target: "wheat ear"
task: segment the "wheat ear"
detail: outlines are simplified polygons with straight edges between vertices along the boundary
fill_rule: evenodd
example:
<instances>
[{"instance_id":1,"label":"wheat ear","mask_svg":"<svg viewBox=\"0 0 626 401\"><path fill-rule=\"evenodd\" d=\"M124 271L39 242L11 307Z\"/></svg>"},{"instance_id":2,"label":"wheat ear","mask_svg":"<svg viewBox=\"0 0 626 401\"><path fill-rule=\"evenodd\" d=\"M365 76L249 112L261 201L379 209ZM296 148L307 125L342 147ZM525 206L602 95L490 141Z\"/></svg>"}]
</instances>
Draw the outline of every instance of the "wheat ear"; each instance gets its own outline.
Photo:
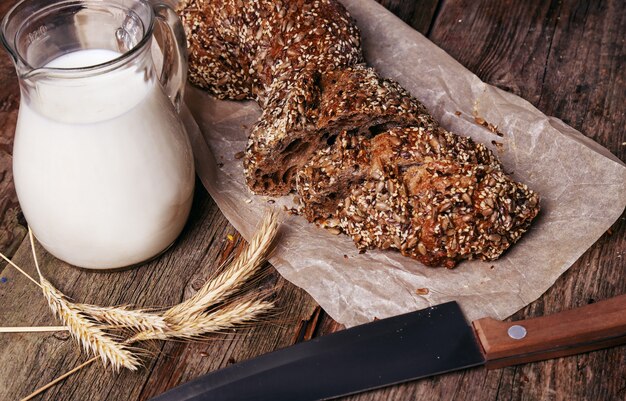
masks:
<instances>
[{"instance_id":1,"label":"wheat ear","mask_svg":"<svg viewBox=\"0 0 626 401\"><path fill-rule=\"evenodd\" d=\"M209 307L223 301L239 289L255 274L265 261L278 231L278 224L275 210L270 210L265 216L259 228L245 250L232 261L227 268L216 277L207 281L192 297L171 308L164 313L164 318L174 320L181 316L189 316L201 313Z\"/></svg>"},{"instance_id":2,"label":"wheat ear","mask_svg":"<svg viewBox=\"0 0 626 401\"><path fill-rule=\"evenodd\" d=\"M130 329L139 332L146 330L162 331L166 329L167 324L161 315L144 311L140 309L130 309L126 306L116 307L103 307L95 305L85 304L77 304L77 307L95 320L122 328Z\"/></svg>"},{"instance_id":3,"label":"wheat ear","mask_svg":"<svg viewBox=\"0 0 626 401\"><path fill-rule=\"evenodd\" d=\"M42 277L40 281L43 289L43 293L51 310L68 327L70 332L75 339L80 342L84 350L88 352L90 351L99 356L105 364L109 363L116 372L121 367L127 368L134 371L140 366L140 361L122 344L116 341L100 329L97 324L75 305L68 301L66 297L44 278Z\"/></svg>"},{"instance_id":4,"label":"wheat ear","mask_svg":"<svg viewBox=\"0 0 626 401\"><path fill-rule=\"evenodd\" d=\"M208 313L197 314L182 321L169 323L167 330L161 331L144 331L134 336L126 341L130 344L141 341L156 340L185 339L196 339L201 338L208 333L214 333L229 329L253 320L261 314L265 313L273 307L273 303L268 301L248 300L249 301L238 302L219 308L212 312Z\"/></svg>"},{"instance_id":5,"label":"wheat ear","mask_svg":"<svg viewBox=\"0 0 626 401\"><path fill-rule=\"evenodd\" d=\"M43 276L39 266L32 232L29 227L29 237L34 261L40 280L41 288L51 310L68 328L72 336L81 343L84 350L98 355L105 364L110 363L114 370L124 367L134 371L140 366L140 361L122 344L117 342L109 335L102 331L92 319L75 304L69 301L65 295L58 290L48 281Z\"/></svg>"},{"instance_id":6,"label":"wheat ear","mask_svg":"<svg viewBox=\"0 0 626 401\"><path fill-rule=\"evenodd\" d=\"M185 326L171 328L166 331L146 330L125 341L126 345L141 341L157 340L186 339L192 339L201 338L205 333L225 330L244 323L254 320L257 316L270 310L273 306L272 302L256 301L248 301L242 303L230 305L229 307L219 309L212 313L206 314L196 315L196 319ZM61 376L19 401L24 401L29 400L88 365L95 361L94 357Z\"/></svg>"}]
</instances>

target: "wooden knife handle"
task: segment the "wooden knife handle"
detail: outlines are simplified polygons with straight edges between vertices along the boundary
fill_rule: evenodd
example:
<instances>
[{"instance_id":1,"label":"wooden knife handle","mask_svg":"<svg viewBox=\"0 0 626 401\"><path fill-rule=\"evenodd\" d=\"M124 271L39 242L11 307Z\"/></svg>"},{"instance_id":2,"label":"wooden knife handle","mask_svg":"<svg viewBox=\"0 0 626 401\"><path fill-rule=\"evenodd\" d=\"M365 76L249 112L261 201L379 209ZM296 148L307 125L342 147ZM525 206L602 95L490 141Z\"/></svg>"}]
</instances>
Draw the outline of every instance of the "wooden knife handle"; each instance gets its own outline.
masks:
<instances>
[{"instance_id":1,"label":"wooden knife handle","mask_svg":"<svg viewBox=\"0 0 626 401\"><path fill-rule=\"evenodd\" d=\"M626 343L626 294L620 296L556 314L514 322L503 322L490 318L482 318L472 323L485 355L487 368L491 369L586 352L615 345Z\"/></svg>"}]
</instances>

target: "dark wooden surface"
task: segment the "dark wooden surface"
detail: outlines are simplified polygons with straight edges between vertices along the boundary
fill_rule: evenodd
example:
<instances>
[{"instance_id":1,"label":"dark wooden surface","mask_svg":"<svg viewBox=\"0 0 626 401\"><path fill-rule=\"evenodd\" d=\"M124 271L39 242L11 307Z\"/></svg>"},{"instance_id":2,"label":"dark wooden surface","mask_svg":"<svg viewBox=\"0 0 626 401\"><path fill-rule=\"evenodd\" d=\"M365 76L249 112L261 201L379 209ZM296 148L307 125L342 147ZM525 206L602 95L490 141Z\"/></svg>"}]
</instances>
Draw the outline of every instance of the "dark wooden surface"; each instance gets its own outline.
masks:
<instances>
[{"instance_id":1,"label":"dark wooden surface","mask_svg":"<svg viewBox=\"0 0 626 401\"><path fill-rule=\"evenodd\" d=\"M558 116L626 161L626 41L626 8L623 1L421 0L379 0L383 4L487 82L524 97L548 115ZM154 356L140 372L112 374L94 364L38 397L42 400L144 400L201 374L305 339L342 329L331 320L306 293L276 275L275 279L280 315L271 322L202 343L155 343ZM490 371L479 368L395 386L346 398L357 400L626 400L626 346L581 355ZM77 270L44 255L44 270L54 283L76 299L105 304L129 303L148 306L169 305L191 295L215 265L240 245L241 240L199 184L190 221L172 251L146 266L122 273L96 274ZM540 316L626 293L626 218L625 214L538 300L516 314L513 319ZM85 360L65 333L0 334L0 400L16 400ZM33 271L27 245L23 242L25 221L21 215L12 184L11 165L12 143L19 98L17 81L8 57L3 52L0 56L0 250ZM0 276L9 280L0 284L0 325L45 325L56 324L36 287L2 264ZM3 16L14 0L0 0L0 12ZM235 235L235 245L226 238L228 234Z\"/></svg>"}]
</instances>

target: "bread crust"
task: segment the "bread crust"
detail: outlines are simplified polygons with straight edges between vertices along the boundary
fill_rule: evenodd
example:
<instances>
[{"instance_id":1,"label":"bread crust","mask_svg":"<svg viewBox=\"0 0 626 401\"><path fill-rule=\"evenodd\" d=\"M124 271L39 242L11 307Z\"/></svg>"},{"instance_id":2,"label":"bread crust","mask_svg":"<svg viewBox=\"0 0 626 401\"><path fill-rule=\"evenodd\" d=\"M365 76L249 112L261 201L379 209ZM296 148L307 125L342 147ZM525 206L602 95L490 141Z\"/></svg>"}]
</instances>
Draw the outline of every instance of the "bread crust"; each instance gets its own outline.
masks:
<instances>
[{"instance_id":1,"label":"bread crust","mask_svg":"<svg viewBox=\"0 0 626 401\"><path fill-rule=\"evenodd\" d=\"M358 248L363 250L373 248L394 249L429 266L454 267L460 260L478 258L485 260L494 260L520 238L538 213L539 197L525 185L511 180L504 172L492 152L468 138L453 135L437 126L428 124L420 127L395 128L370 139L357 140L346 133L340 135L337 146L329 146L309 161L297 175L297 187L302 214L310 221L337 232L343 232L351 236Z\"/></svg>"}]
</instances>

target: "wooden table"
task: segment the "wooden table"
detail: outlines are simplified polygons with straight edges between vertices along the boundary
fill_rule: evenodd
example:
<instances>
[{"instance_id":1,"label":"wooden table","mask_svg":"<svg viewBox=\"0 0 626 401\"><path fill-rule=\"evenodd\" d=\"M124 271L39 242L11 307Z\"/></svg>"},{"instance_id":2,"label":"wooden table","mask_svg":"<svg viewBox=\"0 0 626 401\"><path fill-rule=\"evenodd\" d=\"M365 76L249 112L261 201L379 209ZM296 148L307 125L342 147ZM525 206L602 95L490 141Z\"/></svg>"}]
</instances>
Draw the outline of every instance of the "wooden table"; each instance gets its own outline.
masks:
<instances>
[{"instance_id":1,"label":"wooden table","mask_svg":"<svg viewBox=\"0 0 626 401\"><path fill-rule=\"evenodd\" d=\"M546 114L558 117L626 160L626 65L626 9L620 0L598 1L568 0L541 1L437 0L380 0L388 8L440 46L485 81L526 98ZM202 374L269 351L340 329L304 291L275 275L276 295L282 311L279 321L198 343L154 343L154 356L140 372L111 373L94 364L41 395L40 400L144 400ZM59 288L78 300L102 304L169 305L189 296L200 286L211 269L241 245L241 240L203 188L198 184L191 217L179 241L167 254L146 266L122 273L94 274L71 268L45 255L42 268ZM626 400L626 350L624 346L589 354L492 371L479 368L409 383L350 397L355 400ZM626 293L626 219L624 215L538 300L514 315L513 319L548 314ZM0 334L0 400L16 400L86 360L65 332L38 334ZM20 95L14 71L6 53L0 54L0 250L33 271L25 236L25 224L13 189L11 169L12 142ZM0 275L9 281L0 282L0 324L6 326L56 324L36 287L4 265L0 269ZM0 14L4 15L14 0L0 0ZM234 243L227 239L228 233L234 235Z\"/></svg>"}]
</instances>

